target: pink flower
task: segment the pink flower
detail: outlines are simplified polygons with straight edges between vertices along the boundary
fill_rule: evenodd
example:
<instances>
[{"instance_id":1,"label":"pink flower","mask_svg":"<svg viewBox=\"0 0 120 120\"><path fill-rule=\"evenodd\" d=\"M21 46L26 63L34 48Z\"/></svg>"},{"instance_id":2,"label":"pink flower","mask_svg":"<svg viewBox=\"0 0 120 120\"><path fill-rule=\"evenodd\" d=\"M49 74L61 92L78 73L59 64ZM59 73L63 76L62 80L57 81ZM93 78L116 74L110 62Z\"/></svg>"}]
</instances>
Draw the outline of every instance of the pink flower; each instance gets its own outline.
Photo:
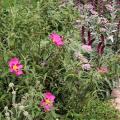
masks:
<instances>
[{"instance_id":1,"label":"pink flower","mask_svg":"<svg viewBox=\"0 0 120 120\"><path fill-rule=\"evenodd\" d=\"M120 93L119 89L115 88L112 90L111 96L115 98L116 98L120 97Z\"/></svg>"},{"instance_id":2,"label":"pink flower","mask_svg":"<svg viewBox=\"0 0 120 120\"><path fill-rule=\"evenodd\" d=\"M83 64L82 67L83 70L90 70L91 69L91 65L89 64Z\"/></svg>"},{"instance_id":3,"label":"pink flower","mask_svg":"<svg viewBox=\"0 0 120 120\"><path fill-rule=\"evenodd\" d=\"M23 65L21 65L19 59L15 57L11 59L8 63L10 68L10 72L16 74L18 76L23 74L23 71L21 70L23 67Z\"/></svg>"},{"instance_id":4,"label":"pink flower","mask_svg":"<svg viewBox=\"0 0 120 120\"><path fill-rule=\"evenodd\" d=\"M102 55L104 52L105 44L104 43L105 39L103 34L101 34L101 42L99 42L99 44L97 46L97 51L99 55Z\"/></svg>"},{"instance_id":5,"label":"pink flower","mask_svg":"<svg viewBox=\"0 0 120 120\"><path fill-rule=\"evenodd\" d=\"M91 45L82 45L82 49L86 52L92 52L92 48Z\"/></svg>"},{"instance_id":6,"label":"pink flower","mask_svg":"<svg viewBox=\"0 0 120 120\"><path fill-rule=\"evenodd\" d=\"M85 4L84 7L85 8L89 10L93 9L93 8L92 4Z\"/></svg>"},{"instance_id":7,"label":"pink flower","mask_svg":"<svg viewBox=\"0 0 120 120\"><path fill-rule=\"evenodd\" d=\"M44 97L40 103L40 106L43 107L45 112L49 111L53 108L53 104L55 99L55 97L52 93L48 92L46 92L45 94L44 92Z\"/></svg>"},{"instance_id":8,"label":"pink flower","mask_svg":"<svg viewBox=\"0 0 120 120\"><path fill-rule=\"evenodd\" d=\"M94 11L96 10L90 9L90 11L93 15L97 16L98 14L98 12Z\"/></svg>"},{"instance_id":9,"label":"pink flower","mask_svg":"<svg viewBox=\"0 0 120 120\"><path fill-rule=\"evenodd\" d=\"M108 73L108 68L106 67L99 67L101 68L97 68L97 71L102 74Z\"/></svg>"},{"instance_id":10,"label":"pink flower","mask_svg":"<svg viewBox=\"0 0 120 120\"><path fill-rule=\"evenodd\" d=\"M105 6L107 9L108 10L111 12L114 10L114 7L109 4L105 5Z\"/></svg>"},{"instance_id":11,"label":"pink flower","mask_svg":"<svg viewBox=\"0 0 120 120\"><path fill-rule=\"evenodd\" d=\"M104 25L108 23L109 21L108 22L107 18L101 17L99 18L98 19L98 23Z\"/></svg>"},{"instance_id":12,"label":"pink flower","mask_svg":"<svg viewBox=\"0 0 120 120\"><path fill-rule=\"evenodd\" d=\"M55 45L59 47L59 46L63 46L64 44L64 43L61 36L55 33L51 33L53 34L50 34L49 38L50 36L50 40L51 38L54 44L55 42Z\"/></svg>"}]
</instances>

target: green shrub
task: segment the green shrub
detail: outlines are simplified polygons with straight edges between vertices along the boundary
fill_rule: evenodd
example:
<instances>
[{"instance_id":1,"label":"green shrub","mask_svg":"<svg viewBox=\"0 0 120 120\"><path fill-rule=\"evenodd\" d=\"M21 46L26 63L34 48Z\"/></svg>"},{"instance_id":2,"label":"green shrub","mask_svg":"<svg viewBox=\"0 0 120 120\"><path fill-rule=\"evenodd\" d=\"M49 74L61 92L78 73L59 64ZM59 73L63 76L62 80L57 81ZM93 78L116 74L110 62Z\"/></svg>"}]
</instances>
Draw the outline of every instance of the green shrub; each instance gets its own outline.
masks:
<instances>
[{"instance_id":1,"label":"green shrub","mask_svg":"<svg viewBox=\"0 0 120 120\"><path fill-rule=\"evenodd\" d=\"M114 81L117 81L119 77L119 70L120 66L114 66L119 63L119 57L110 53L105 53L105 55L101 57L97 55L94 48L93 53L87 54L81 51L81 47L80 34L79 30L74 27L75 22L80 16L71 1L69 4L61 4L61 2L57 0L19 0L21 1L2 0L2 7L0 13L0 80L0 106L1 118L2 120L11 118L13 120L21 120L25 119L32 120L52 120L56 119L67 120L88 120L93 119L98 120L103 117L103 120L109 115L110 111L114 113L107 117L110 119L114 120L115 113L107 104L103 102L97 101L90 103L91 107L88 104L92 97L99 98L103 100L110 97L111 90L114 86ZM54 109L50 112L44 112L39 106L40 102L43 97L43 92L50 91L56 96ZM15 56L20 59L24 67L23 69L24 73L23 75L18 77L10 73L8 65L8 61ZM82 62L73 54L76 52L81 53L87 59L91 59L92 68L89 72L82 69ZM64 37L63 41L66 44L62 47L58 47L53 44L48 36L53 32L55 32ZM101 65L108 66L110 71L106 74L102 75L97 72L97 68ZM10 83L14 83L14 87L9 87ZM96 112L92 110L94 108ZM104 111L102 112L103 107ZM10 115L9 117L8 112Z\"/></svg>"}]
</instances>

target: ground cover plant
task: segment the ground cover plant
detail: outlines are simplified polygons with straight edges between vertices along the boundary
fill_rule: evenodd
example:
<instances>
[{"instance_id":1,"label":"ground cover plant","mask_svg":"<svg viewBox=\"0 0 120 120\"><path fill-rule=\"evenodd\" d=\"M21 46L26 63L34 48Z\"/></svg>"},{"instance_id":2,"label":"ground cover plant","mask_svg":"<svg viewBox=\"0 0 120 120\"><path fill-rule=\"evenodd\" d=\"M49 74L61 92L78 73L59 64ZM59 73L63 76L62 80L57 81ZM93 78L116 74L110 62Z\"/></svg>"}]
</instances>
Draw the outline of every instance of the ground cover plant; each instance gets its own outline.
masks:
<instances>
[{"instance_id":1,"label":"ground cover plant","mask_svg":"<svg viewBox=\"0 0 120 120\"><path fill-rule=\"evenodd\" d=\"M84 2L72 0L68 1L62 0L61 1L55 0L12 0L2 0L0 8L0 119L3 120L72 120L119 120L119 112L112 107L110 102L112 89L118 87L119 87L120 72L119 37L119 9L117 1L113 0L113 4L108 1L103 2L105 8L103 12L106 11L104 14L99 11L99 4L97 3L98 8L92 0Z\"/></svg>"}]
</instances>

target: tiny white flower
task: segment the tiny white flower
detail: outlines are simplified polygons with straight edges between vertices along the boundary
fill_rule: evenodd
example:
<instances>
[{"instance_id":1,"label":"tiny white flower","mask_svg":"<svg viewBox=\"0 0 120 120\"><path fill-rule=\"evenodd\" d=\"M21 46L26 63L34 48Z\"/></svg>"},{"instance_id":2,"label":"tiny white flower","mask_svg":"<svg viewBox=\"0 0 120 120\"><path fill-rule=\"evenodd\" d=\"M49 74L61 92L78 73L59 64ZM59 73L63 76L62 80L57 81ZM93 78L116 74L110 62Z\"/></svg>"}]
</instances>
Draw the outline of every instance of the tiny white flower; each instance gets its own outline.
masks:
<instances>
[{"instance_id":1,"label":"tiny white flower","mask_svg":"<svg viewBox=\"0 0 120 120\"><path fill-rule=\"evenodd\" d=\"M113 42L114 42L113 35L109 36L108 39L112 41Z\"/></svg>"},{"instance_id":2,"label":"tiny white flower","mask_svg":"<svg viewBox=\"0 0 120 120\"><path fill-rule=\"evenodd\" d=\"M14 108L17 108L18 106L18 104L13 104Z\"/></svg>"},{"instance_id":3,"label":"tiny white flower","mask_svg":"<svg viewBox=\"0 0 120 120\"><path fill-rule=\"evenodd\" d=\"M14 87L14 85L15 84L11 83L10 82L9 87Z\"/></svg>"},{"instance_id":4,"label":"tiny white flower","mask_svg":"<svg viewBox=\"0 0 120 120\"><path fill-rule=\"evenodd\" d=\"M6 112L5 115L7 117L9 117L10 116L9 112Z\"/></svg>"},{"instance_id":5,"label":"tiny white flower","mask_svg":"<svg viewBox=\"0 0 120 120\"><path fill-rule=\"evenodd\" d=\"M4 110L8 110L8 107L6 106L5 105Z\"/></svg>"},{"instance_id":6,"label":"tiny white flower","mask_svg":"<svg viewBox=\"0 0 120 120\"><path fill-rule=\"evenodd\" d=\"M24 116L28 116L29 115L27 111L25 111L23 112Z\"/></svg>"},{"instance_id":7,"label":"tiny white flower","mask_svg":"<svg viewBox=\"0 0 120 120\"><path fill-rule=\"evenodd\" d=\"M22 110L20 111L24 110L24 106L22 104L20 107L19 105L19 110Z\"/></svg>"},{"instance_id":8,"label":"tiny white flower","mask_svg":"<svg viewBox=\"0 0 120 120\"><path fill-rule=\"evenodd\" d=\"M15 95L16 93L16 91L12 91L12 94Z\"/></svg>"},{"instance_id":9,"label":"tiny white flower","mask_svg":"<svg viewBox=\"0 0 120 120\"><path fill-rule=\"evenodd\" d=\"M10 120L10 117L6 117L6 120Z\"/></svg>"}]
</instances>

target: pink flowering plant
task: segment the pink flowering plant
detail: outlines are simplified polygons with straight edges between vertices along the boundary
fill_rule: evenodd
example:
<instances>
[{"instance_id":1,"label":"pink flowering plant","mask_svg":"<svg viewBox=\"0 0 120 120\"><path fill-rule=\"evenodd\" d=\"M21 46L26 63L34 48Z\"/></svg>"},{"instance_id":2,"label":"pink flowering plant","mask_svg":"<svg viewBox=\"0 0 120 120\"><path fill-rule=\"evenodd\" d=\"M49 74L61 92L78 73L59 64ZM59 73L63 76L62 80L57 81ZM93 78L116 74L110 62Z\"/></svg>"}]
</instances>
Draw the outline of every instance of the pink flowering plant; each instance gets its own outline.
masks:
<instances>
[{"instance_id":1,"label":"pink flowering plant","mask_svg":"<svg viewBox=\"0 0 120 120\"><path fill-rule=\"evenodd\" d=\"M46 92L45 94L44 92L44 97L41 101L40 103L40 107L43 107L45 112L49 111L54 108L53 107L53 106L55 98L55 97L52 93L48 92Z\"/></svg>"},{"instance_id":2,"label":"pink flowering plant","mask_svg":"<svg viewBox=\"0 0 120 120\"><path fill-rule=\"evenodd\" d=\"M23 74L22 67L23 69L23 65L21 64L19 59L15 57L11 59L10 59L8 63L10 72L16 75L17 76L19 76Z\"/></svg>"},{"instance_id":3,"label":"pink flowering plant","mask_svg":"<svg viewBox=\"0 0 120 120\"><path fill-rule=\"evenodd\" d=\"M52 33L52 35L51 33L49 37L55 45L59 47L64 45L63 38L63 37L55 33Z\"/></svg>"},{"instance_id":4,"label":"pink flowering plant","mask_svg":"<svg viewBox=\"0 0 120 120\"><path fill-rule=\"evenodd\" d=\"M89 45L82 45L83 52L84 51L89 53L90 52L92 52L92 47Z\"/></svg>"},{"instance_id":5,"label":"pink flowering plant","mask_svg":"<svg viewBox=\"0 0 120 120\"><path fill-rule=\"evenodd\" d=\"M2 0L0 15L0 116L1 120L94 120L115 120L119 117L115 109L120 107L111 108L113 107L109 103L109 99L111 99L112 90L119 88L120 69L119 40L119 35L118 8L115 0L111 3L106 0L91 0L87 1L81 0L31 0L27 1L23 0L14 1Z\"/></svg>"}]
</instances>

